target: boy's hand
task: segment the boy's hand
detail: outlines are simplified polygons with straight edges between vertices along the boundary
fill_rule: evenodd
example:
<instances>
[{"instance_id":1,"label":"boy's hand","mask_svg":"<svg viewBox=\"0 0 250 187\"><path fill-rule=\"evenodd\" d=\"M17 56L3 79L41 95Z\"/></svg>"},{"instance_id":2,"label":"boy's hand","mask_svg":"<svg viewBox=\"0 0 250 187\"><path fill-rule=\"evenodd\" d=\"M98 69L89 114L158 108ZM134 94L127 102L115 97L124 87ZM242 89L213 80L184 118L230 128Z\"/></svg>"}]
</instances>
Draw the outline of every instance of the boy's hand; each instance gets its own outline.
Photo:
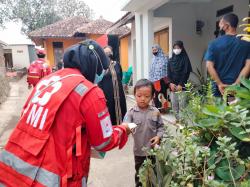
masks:
<instances>
[{"instance_id":1,"label":"boy's hand","mask_svg":"<svg viewBox=\"0 0 250 187\"><path fill-rule=\"evenodd\" d=\"M121 126L124 126L126 129L127 135L128 135L132 132L130 128L129 127L128 123L122 123Z\"/></svg>"},{"instance_id":2,"label":"boy's hand","mask_svg":"<svg viewBox=\"0 0 250 187\"><path fill-rule=\"evenodd\" d=\"M160 142L160 137L156 136L151 139L150 140L152 148L153 147L157 144L161 143Z\"/></svg>"}]
</instances>

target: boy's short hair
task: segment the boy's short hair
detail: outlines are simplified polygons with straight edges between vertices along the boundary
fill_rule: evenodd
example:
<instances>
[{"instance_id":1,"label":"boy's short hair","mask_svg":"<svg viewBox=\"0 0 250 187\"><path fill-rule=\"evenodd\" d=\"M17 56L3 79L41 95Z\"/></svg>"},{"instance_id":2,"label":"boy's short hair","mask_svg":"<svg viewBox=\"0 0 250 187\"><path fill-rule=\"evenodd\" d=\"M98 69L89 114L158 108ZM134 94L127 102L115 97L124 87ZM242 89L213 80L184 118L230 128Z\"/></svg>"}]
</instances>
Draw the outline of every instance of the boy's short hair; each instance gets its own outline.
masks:
<instances>
[{"instance_id":1,"label":"boy's short hair","mask_svg":"<svg viewBox=\"0 0 250 187\"><path fill-rule=\"evenodd\" d=\"M155 90L153 83L147 79L141 79L137 81L134 87L134 96L136 94L136 90L142 87L151 87L151 92L152 90L151 94L152 92L152 97L153 97Z\"/></svg>"}]
</instances>

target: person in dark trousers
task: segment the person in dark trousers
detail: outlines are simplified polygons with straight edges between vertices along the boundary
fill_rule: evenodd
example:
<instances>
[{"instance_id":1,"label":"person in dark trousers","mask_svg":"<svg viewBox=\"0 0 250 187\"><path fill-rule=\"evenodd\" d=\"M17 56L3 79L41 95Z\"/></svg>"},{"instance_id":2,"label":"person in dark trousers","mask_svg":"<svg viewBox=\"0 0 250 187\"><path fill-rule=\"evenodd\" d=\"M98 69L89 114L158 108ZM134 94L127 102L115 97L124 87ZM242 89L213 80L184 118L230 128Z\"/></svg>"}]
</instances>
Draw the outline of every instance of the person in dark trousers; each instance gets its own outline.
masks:
<instances>
[{"instance_id":1,"label":"person in dark trousers","mask_svg":"<svg viewBox=\"0 0 250 187\"><path fill-rule=\"evenodd\" d=\"M164 113L167 111L168 107L168 102L167 91L168 85L167 87L168 82L167 73L167 67L168 59L166 55L163 52L161 48L158 44L156 44L152 46L152 51L153 55L149 73L149 80L153 82L155 90L155 94L153 99L155 107L159 109L161 111L160 112Z\"/></svg>"},{"instance_id":2,"label":"person in dark trousers","mask_svg":"<svg viewBox=\"0 0 250 187\"><path fill-rule=\"evenodd\" d=\"M192 67L189 58L185 49L182 41L176 41L173 46L173 53L172 58L169 59L168 66L168 79L170 84L169 84L171 92L170 96L172 105L172 110L174 111L176 118L177 122L179 119L179 113L182 108L185 107L186 99L184 89L185 91L185 84L186 84L190 74L192 71Z\"/></svg>"},{"instance_id":3,"label":"person in dark trousers","mask_svg":"<svg viewBox=\"0 0 250 187\"><path fill-rule=\"evenodd\" d=\"M228 85L236 84L240 84L240 77L248 77L250 72L250 43L242 40L236 36L236 30L238 23L238 16L234 14L227 14L221 19L219 24L221 36L214 40L209 44L208 49L206 53L205 58L207 69L213 81L213 95L217 97L221 97L224 93L225 89Z\"/></svg>"},{"instance_id":4,"label":"person in dark trousers","mask_svg":"<svg viewBox=\"0 0 250 187\"><path fill-rule=\"evenodd\" d=\"M116 125L121 123L127 111L126 101L125 94L123 89L122 80L123 75L122 70L120 63L114 60L113 55L112 47L111 46L107 46L103 48L106 55L109 59L109 67L103 79L98 85L103 91L105 95L107 102L108 109L111 117L112 125Z\"/></svg>"},{"instance_id":5,"label":"person in dark trousers","mask_svg":"<svg viewBox=\"0 0 250 187\"><path fill-rule=\"evenodd\" d=\"M124 122L129 123L133 123L137 124L133 135L134 141L134 152L135 168L136 172L135 175L135 179L136 187L141 187L142 185L139 180L138 173L139 175L139 170L142 165L144 161L148 156L147 152L144 150L145 148L148 150L159 144L160 140L164 133L163 121L160 114L159 110L155 107L150 105L151 100L153 99L154 91L154 86L152 82L146 79L140 79L136 84L134 88L134 92L136 103L136 105L128 111L124 119ZM154 162L154 158L151 157L152 162Z\"/></svg>"}]
</instances>

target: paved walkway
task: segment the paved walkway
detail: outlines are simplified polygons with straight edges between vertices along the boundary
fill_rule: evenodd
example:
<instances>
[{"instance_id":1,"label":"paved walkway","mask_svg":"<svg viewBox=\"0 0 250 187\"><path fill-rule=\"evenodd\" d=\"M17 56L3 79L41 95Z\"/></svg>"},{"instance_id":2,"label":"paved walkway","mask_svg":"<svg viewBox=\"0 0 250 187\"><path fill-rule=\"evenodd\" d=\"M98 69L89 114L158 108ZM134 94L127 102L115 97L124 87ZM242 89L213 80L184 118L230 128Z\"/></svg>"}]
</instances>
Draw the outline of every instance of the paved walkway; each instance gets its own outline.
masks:
<instances>
[{"instance_id":1,"label":"paved walkway","mask_svg":"<svg viewBox=\"0 0 250 187\"><path fill-rule=\"evenodd\" d=\"M11 90L10 88L10 93L6 101L0 105L0 152L7 141L12 131L19 119L23 105L24 105L27 98L31 90L27 89L26 77L24 77L20 80L15 82L10 82Z\"/></svg>"},{"instance_id":2,"label":"paved walkway","mask_svg":"<svg viewBox=\"0 0 250 187\"><path fill-rule=\"evenodd\" d=\"M127 145L121 150L116 149L111 151L107 153L104 159L92 159L91 162L89 178L88 183L88 187L134 187L134 164L132 146L133 148L133 140L130 135ZM7 141L10 134L18 121L22 108L31 90L27 89L26 77L16 82L11 82L11 87L10 94L6 101L0 105L0 152ZM127 99L128 108L131 108L135 103L133 96L128 96ZM173 115L164 115L163 118L165 122L174 120ZM174 134L174 128L172 128Z\"/></svg>"}]
</instances>

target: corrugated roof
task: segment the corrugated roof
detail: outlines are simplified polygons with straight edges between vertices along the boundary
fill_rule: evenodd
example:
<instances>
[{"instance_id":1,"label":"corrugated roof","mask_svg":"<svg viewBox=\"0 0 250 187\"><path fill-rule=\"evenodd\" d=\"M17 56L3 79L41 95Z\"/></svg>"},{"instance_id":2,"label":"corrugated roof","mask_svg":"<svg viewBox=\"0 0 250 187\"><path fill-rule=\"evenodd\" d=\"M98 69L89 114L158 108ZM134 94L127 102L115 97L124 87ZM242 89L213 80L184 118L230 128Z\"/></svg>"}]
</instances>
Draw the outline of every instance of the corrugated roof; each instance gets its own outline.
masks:
<instances>
[{"instance_id":1,"label":"corrugated roof","mask_svg":"<svg viewBox=\"0 0 250 187\"><path fill-rule=\"evenodd\" d=\"M127 13L114 23L109 27L108 31L109 33L116 32L120 30L124 31L119 35L121 38L130 34L131 33L131 29L124 25L130 22L134 19L134 15L135 16L133 12L127 12Z\"/></svg>"}]
</instances>

